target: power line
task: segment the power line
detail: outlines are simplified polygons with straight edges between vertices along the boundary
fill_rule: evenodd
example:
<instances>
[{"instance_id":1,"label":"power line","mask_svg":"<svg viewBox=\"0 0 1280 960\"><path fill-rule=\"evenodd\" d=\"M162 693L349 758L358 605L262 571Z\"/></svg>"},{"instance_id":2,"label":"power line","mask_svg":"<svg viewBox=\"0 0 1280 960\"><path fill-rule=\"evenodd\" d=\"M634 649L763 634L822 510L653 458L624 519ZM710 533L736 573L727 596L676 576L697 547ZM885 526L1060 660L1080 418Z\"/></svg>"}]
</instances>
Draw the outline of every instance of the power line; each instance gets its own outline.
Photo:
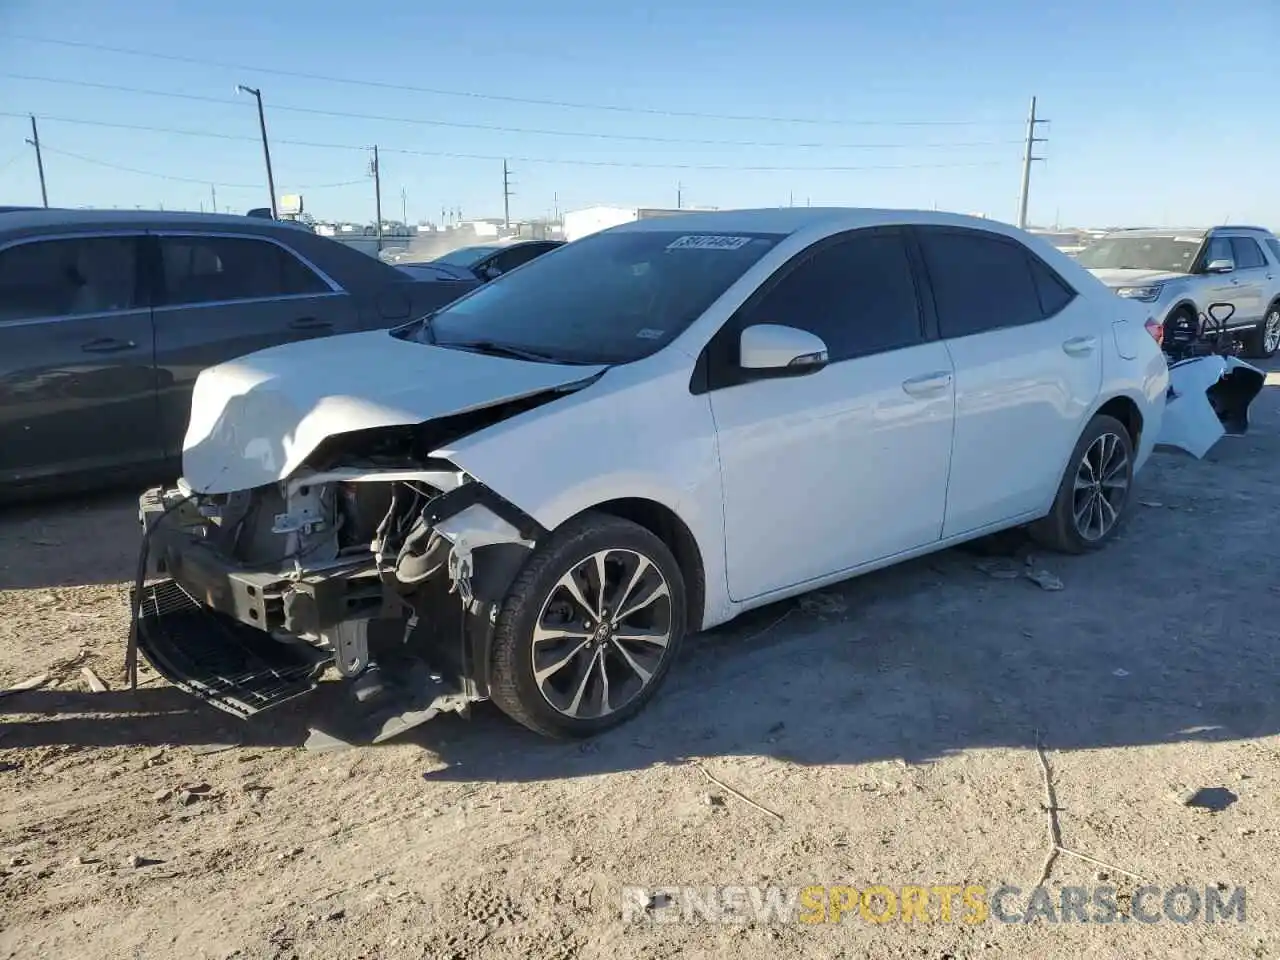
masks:
<instances>
[{"instance_id":1,"label":"power line","mask_svg":"<svg viewBox=\"0 0 1280 960\"><path fill-rule=\"evenodd\" d=\"M927 149L988 147L1022 144L1022 139L909 143L846 143L708 139L519 127L481 123L383 115L277 104L273 102L270 110L320 116L493 132L681 145L849 150L864 149ZM0 77L10 79L58 84L140 95L228 105L239 105L233 100L208 96L62 78L55 78L5 72Z\"/></svg>"},{"instance_id":2,"label":"power line","mask_svg":"<svg viewBox=\"0 0 1280 960\"><path fill-rule=\"evenodd\" d=\"M997 167L1006 165L1007 161L992 161L945 163L849 165L759 165L668 163L573 159L420 150L386 147L380 147L381 152L422 157L500 162L504 160L526 163L604 168L762 172L849 172ZM258 143L257 137L216 132L129 124L36 114L37 119L43 121L166 134ZM365 145L314 142L273 138L273 143L312 148L367 151L369 147ZM27 114L0 111L0 116L27 118Z\"/></svg>"},{"instance_id":3,"label":"power line","mask_svg":"<svg viewBox=\"0 0 1280 960\"><path fill-rule=\"evenodd\" d=\"M445 89L286 70L92 43L88 42L10 34L3 34L7 39L25 42L48 44L180 63L324 82L466 99L564 108L699 119L836 126L924 127L941 126L1005 126L1011 121L966 120L841 120L763 115L747 115L723 114L514 96Z\"/></svg>"},{"instance_id":4,"label":"power line","mask_svg":"<svg viewBox=\"0 0 1280 960\"><path fill-rule=\"evenodd\" d=\"M42 147L46 152L66 157L97 166L137 175L146 176L169 181L221 187L231 189L261 189L261 184L242 184L211 181L206 178L195 178L172 175L127 166L48 146L42 140ZM362 184L363 180L343 181L345 182L292 187L296 190L318 190L350 186Z\"/></svg>"}]
</instances>

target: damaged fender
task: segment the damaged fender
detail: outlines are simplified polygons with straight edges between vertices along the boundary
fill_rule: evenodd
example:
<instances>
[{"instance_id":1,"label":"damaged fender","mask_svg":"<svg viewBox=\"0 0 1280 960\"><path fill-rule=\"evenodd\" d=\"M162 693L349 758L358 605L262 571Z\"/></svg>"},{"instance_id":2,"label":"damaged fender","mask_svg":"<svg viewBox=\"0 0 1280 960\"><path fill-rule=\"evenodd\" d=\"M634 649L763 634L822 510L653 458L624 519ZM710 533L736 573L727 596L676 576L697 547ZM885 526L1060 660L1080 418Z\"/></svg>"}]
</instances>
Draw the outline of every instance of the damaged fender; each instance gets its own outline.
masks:
<instances>
[{"instance_id":1,"label":"damaged fender","mask_svg":"<svg viewBox=\"0 0 1280 960\"><path fill-rule=\"evenodd\" d=\"M1177 362L1169 366L1170 384L1166 397L1166 406L1158 442L1181 449L1198 458L1202 458L1223 435L1243 435L1248 429L1248 409L1265 384L1265 372L1233 356L1210 355Z\"/></svg>"}]
</instances>

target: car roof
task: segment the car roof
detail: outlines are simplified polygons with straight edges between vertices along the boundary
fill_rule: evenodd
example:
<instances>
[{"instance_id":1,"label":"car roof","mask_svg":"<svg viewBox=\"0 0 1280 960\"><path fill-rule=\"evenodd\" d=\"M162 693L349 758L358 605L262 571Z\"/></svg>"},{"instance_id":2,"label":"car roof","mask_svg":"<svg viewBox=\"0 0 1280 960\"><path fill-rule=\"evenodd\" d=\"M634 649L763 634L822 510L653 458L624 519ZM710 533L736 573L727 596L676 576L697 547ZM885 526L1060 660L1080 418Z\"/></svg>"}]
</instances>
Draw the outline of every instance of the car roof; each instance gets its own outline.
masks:
<instances>
[{"instance_id":1,"label":"car roof","mask_svg":"<svg viewBox=\"0 0 1280 960\"><path fill-rule=\"evenodd\" d=\"M639 219L611 229L619 231L671 231L702 230L712 232L739 231L790 235L815 228L841 229L908 224L965 227L1001 233L1012 233L1017 229L1000 221L975 216L927 210L841 207L786 207L713 211L696 211L668 216Z\"/></svg>"},{"instance_id":2,"label":"car roof","mask_svg":"<svg viewBox=\"0 0 1280 960\"><path fill-rule=\"evenodd\" d=\"M1257 226L1228 224L1209 227L1139 228L1115 230L1105 235L1109 237L1122 236L1139 238L1148 237L1153 238L1172 237L1176 236L1189 238L1202 239L1212 233L1222 231L1238 232L1271 233L1267 228Z\"/></svg>"},{"instance_id":3,"label":"car roof","mask_svg":"<svg viewBox=\"0 0 1280 960\"><path fill-rule=\"evenodd\" d=\"M246 226L287 227L295 225L285 221L277 221L264 218L230 214L208 214L174 211L81 210L77 209L11 208L4 211L4 218L0 223L4 228L25 230L74 226L128 227L142 229L152 225L200 227L242 228Z\"/></svg>"}]
</instances>

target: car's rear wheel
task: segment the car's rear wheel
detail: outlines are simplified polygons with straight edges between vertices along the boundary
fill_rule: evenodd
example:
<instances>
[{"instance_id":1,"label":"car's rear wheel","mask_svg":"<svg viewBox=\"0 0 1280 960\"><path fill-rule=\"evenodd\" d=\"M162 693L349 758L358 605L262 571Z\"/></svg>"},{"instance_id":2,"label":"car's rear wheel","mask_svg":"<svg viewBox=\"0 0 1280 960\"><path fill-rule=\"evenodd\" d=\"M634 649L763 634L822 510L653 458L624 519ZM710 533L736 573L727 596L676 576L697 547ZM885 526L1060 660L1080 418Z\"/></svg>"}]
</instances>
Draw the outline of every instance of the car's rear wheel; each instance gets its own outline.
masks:
<instances>
[{"instance_id":1,"label":"car's rear wheel","mask_svg":"<svg viewBox=\"0 0 1280 960\"><path fill-rule=\"evenodd\" d=\"M1262 322L1249 333L1245 340L1245 350L1251 358L1268 359L1275 355L1280 348L1280 300L1269 306Z\"/></svg>"},{"instance_id":2,"label":"car's rear wheel","mask_svg":"<svg viewBox=\"0 0 1280 960\"><path fill-rule=\"evenodd\" d=\"M559 738L585 738L620 724L640 710L655 693L675 657L687 625L683 574L670 551L656 535L635 523L606 514L587 513L554 532L526 563L503 603L495 628L491 666L491 698L510 717L541 734Z\"/></svg>"},{"instance_id":3,"label":"car's rear wheel","mask_svg":"<svg viewBox=\"0 0 1280 960\"><path fill-rule=\"evenodd\" d=\"M1082 553L1099 548L1114 536L1132 490L1134 454L1132 440L1125 426L1113 417L1099 414L1093 418L1075 446L1050 512L1030 527L1031 536L1046 546L1066 553Z\"/></svg>"}]
</instances>

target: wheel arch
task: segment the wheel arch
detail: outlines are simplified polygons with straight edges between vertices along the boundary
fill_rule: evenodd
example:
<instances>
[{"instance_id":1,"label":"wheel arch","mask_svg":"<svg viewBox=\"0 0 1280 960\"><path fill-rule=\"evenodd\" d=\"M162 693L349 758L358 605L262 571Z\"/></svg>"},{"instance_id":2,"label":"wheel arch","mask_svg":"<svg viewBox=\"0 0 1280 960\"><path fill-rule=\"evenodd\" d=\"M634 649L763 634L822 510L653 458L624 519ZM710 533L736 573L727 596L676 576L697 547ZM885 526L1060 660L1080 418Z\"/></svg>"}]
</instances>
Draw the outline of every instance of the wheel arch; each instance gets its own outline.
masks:
<instances>
[{"instance_id":1,"label":"wheel arch","mask_svg":"<svg viewBox=\"0 0 1280 960\"><path fill-rule=\"evenodd\" d=\"M691 634L699 631L703 622L706 598L706 573L701 549L692 531L682 518L668 506L655 500L642 497L621 497L595 504L579 513L596 512L608 514L637 524L656 536L672 551L685 582L687 631Z\"/></svg>"},{"instance_id":2,"label":"wheel arch","mask_svg":"<svg viewBox=\"0 0 1280 960\"><path fill-rule=\"evenodd\" d=\"M1145 424L1141 409L1133 398L1125 394L1118 394L1104 401L1090 415L1086 423L1091 422L1097 415L1107 415L1117 420L1126 428L1135 451L1139 448Z\"/></svg>"}]
</instances>

